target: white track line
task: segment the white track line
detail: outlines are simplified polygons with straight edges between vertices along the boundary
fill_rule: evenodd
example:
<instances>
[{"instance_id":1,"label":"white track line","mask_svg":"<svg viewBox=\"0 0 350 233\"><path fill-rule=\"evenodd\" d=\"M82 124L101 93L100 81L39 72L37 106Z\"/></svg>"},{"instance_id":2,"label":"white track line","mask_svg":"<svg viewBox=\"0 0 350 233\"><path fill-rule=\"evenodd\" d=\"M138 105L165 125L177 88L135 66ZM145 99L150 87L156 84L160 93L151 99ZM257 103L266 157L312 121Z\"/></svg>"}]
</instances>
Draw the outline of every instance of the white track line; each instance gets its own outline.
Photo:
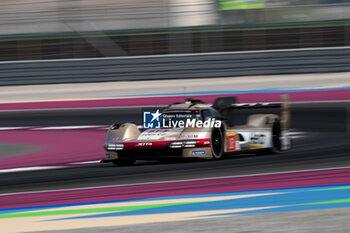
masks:
<instances>
[{"instance_id":1,"label":"white track line","mask_svg":"<svg viewBox=\"0 0 350 233\"><path fill-rule=\"evenodd\" d=\"M0 130L17 130L30 129L30 127L0 127Z\"/></svg>"},{"instance_id":2,"label":"white track line","mask_svg":"<svg viewBox=\"0 0 350 233\"><path fill-rule=\"evenodd\" d=\"M155 184L168 183L172 183L183 182L192 181L211 180L213 179L232 178L248 177L257 176L273 175L288 174L304 172L311 172L320 171L333 170L346 169L350 169L350 166L346 166L344 167L336 167L324 168L316 169L294 170L281 172L261 173L250 174L246 175L224 176L215 177L201 178L190 179L176 180L163 181L151 182L136 183L128 184L114 185L96 186L79 188L57 189L50 190L36 191L19 192L13 193L8 193L0 194L0 196L12 195L21 194L30 194L39 193L50 192L67 191L84 190L100 188L122 187L128 186L141 185Z\"/></svg>"},{"instance_id":3,"label":"white track line","mask_svg":"<svg viewBox=\"0 0 350 233\"><path fill-rule=\"evenodd\" d=\"M65 168L69 168L73 167L68 165L79 165L95 164L99 164L100 162L100 160L96 160L94 161L86 161L78 162L66 163L67 165L65 166L38 166L26 167L14 168L4 169L0 169L0 173L13 173L20 172L33 171L48 170Z\"/></svg>"},{"instance_id":4,"label":"white track line","mask_svg":"<svg viewBox=\"0 0 350 233\"><path fill-rule=\"evenodd\" d=\"M78 165L91 164L95 164L100 163L100 160L96 160L94 161L89 161L77 162L67 163L73 165Z\"/></svg>"},{"instance_id":5,"label":"white track line","mask_svg":"<svg viewBox=\"0 0 350 233\"><path fill-rule=\"evenodd\" d=\"M57 167L51 166L53 167L47 166L34 166L32 167L15 168L5 169L0 170L0 173L10 173L15 172L32 171L47 170L61 168L65 167L63 166L55 166Z\"/></svg>"},{"instance_id":6,"label":"white track line","mask_svg":"<svg viewBox=\"0 0 350 233\"><path fill-rule=\"evenodd\" d=\"M95 160L93 161L85 161L77 162L67 163L66 162L67 166L38 166L26 167L14 168L4 169L0 169L0 173L6 173L21 172L30 171L49 170L62 168L66 168L73 167L68 165L76 165L95 164L99 164L100 162L100 160Z\"/></svg>"}]
</instances>

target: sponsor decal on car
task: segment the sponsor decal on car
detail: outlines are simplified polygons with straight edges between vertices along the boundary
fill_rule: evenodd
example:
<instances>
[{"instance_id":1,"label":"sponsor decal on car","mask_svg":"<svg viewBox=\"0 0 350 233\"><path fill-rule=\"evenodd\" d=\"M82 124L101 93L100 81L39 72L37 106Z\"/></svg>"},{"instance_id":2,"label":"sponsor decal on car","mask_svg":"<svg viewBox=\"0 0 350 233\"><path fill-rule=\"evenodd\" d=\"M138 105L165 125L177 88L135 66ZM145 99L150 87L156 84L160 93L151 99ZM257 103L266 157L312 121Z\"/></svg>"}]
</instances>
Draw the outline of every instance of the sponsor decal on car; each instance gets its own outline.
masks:
<instances>
[{"instance_id":1,"label":"sponsor decal on car","mask_svg":"<svg viewBox=\"0 0 350 233\"><path fill-rule=\"evenodd\" d=\"M252 133L250 139L252 144L261 145L261 144L265 144L266 136L265 134L259 133Z\"/></svg>"},{"instance_id":2,"label":"sponsor decal on car","mask_svg":"<svg viewBox=\"0 0 350 233\"><path fill-rule=\"evenodd\" d=\"M106 158L110 158L111 157L110 154L106 154Z\"/></svg>"},{"instance_id":3,"label":"sponsor decal on car","mask_svg":"<svg viewBox=\"0 0 350 233\"><path fill-rule=\"evenodd\" d=\"M228 136L227 139L227 149L228 151L232 151L236 150L236 141L234 133L232 136Z\"/></svg>"},{"instance_id":4,"label":"sponsor decal on car","mask_svg":"<svg viewBox=\"0 0 350 233\"><path fill-rule=\"evenodd\" d=\"M152 146L152 143L150 142L141 142L143 143L139 143L135 146Z\"/></svg>"},{"instance_id":5,"label":"sponsor decal on car","mask_svg":"<svg viewBox=\"0 0 350 233\"><path fill-rule=\"evenodd\" d=\"M250 149L261 149L264 147L260 145L248 145L247 147Z\"/></svg>"},{"instance_id":6,"label":"sponsor decal on car","mask_svg":"<svg viewBox=\"0 0 350 233\"><path fill-rule=\"evenodd\" d=\"M235 136L235 132L229 131L227 132L227 136Z\"/></svg>"},{"instance_id":7,"label":"sponsor decal on car","mask_svg":"<svg viewBox=\"0 0 350 233\"><path fill-rule=\"evenodd\" d=\"M227 151L233 151L237 150L237 146L236 133L232 131L228 131L227 134Z\"/></svg>"},{"instance_id":8,"label":"sponsor decal on car","mask_svg":"<svg viewBox=\"0 0 350 233\"><path fill-rule=\"evenodd\" d=\"M167 141L172 141L176 140L176 137L165 137L164 140Z\"/></svg>"},{"instance_id":9,"label":"sponsor decal on car","mask_svg":"<svg viewBox=\"0 0 350 233\"><path fill-rule=\"evenodd\" d=\"M198 135L181 135L180 138L185 138L189 139L198 138Z\"/></svg>"},{"instance_id":10,"label":"sponsor decal on car","mask_svg":"<svg viewBox=\"0 0 350 233\"><path fill-rule=\"evenodd\" d=\"M240 146L240 142L238 141L236 141L236 150L240 150L241 149Z\"/></svg>"},{"instance_id":11,"label":"sponsor decal on car","mask_svg":"<svg viewBox=\"0 0 350 233\"><path fill-rule=\"evenodd\" d=\"M194 151L191 151L191 155L205 155L206 154L205 150L198 150Z\"/></svg>"},{"instance_id":12,"label":"sponsor decal on car","mask_svg":"<svg viewBox=\"0 0 350 233\"><path fill-rule=\"evenodd\" d=\"M167 129L151 129L153 130L148 130L143 132L139 135L138 140L158 140L170 134L172 132Z\"/></svg>"},{"instance_id":13,"label":"sponsor decal on car","mask_svg":"<svg viewBox=\"0 0 350 233\"><path fill-rule=\"evenodd\" d=\"M285 131L282 131L282 148L280 149L284 150L288 150L291 149L291 138L288 136L287 131L283 130Z\"/></svg>"},{"instance_id":14,"label":"sponsor decal on car","mask_svg":"<svg viewBox=\"0 0 350 233\"><path fill-rule=\"evenodd\" d=\"M119 137L115 137L117 138L112 138L107 141L111 142L115 142L120 141L123 139Z\"/></svg>"}]
</instances>

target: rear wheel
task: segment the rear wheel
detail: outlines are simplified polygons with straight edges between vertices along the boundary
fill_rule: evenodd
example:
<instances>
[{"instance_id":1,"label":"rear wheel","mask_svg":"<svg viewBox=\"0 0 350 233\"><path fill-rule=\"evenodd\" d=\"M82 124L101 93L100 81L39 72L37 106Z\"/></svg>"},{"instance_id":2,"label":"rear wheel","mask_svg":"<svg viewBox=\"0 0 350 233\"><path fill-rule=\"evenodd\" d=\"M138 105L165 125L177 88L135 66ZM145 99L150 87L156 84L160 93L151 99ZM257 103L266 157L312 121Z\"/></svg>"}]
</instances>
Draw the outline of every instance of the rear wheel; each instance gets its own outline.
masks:
<instances>
[{"instance_id":1,"label":"rear wheel","mask_svg":"<svg viewBox=\"0 0 350 233\"><path fill-rule=\"evenodd\" d=\"M117 166L130 166L134 165L135 161L134 159L116 159L118 160L114 160L113 163Z\"/></svg>"},{"instance_id":2,"label":"rear wheel","mask_svg":"<svg viewBox=\"0 0 350 233\"><path fill-rule=\"evenodd\" d=\"M223 135L221 129L217 128L215 128L212 133L211 140L211 147L213 159L220 159L222 156L224 151L223 144Z\"/></svg>"},{"instance_id":3,"label":"rear wheel","mask_svg":"<svg viewBox=\"0 0 350 233\"><path fill-rule=\"evenodd\" d=\"M282 151L282 134L280 121L276 119L273 124L272 129L272 138L271 136L272 144L270 151L273 153L281 153Z\"/></svg>"},{"instance_id":4,"label":"rear wheel","mask_svg":"<svg viewBox=\"0 0 350 233\"><path fill-rule=\"evenodd\" d=\"M271 128L271 147L269 148L259 149L255 151L255 154L260 155L265 155L281 153L282 152L281 147L282 146L281 141L282 132L281 131L281 126L279 120L276 119L273 124Z\"/></svg>"}]
</instances>

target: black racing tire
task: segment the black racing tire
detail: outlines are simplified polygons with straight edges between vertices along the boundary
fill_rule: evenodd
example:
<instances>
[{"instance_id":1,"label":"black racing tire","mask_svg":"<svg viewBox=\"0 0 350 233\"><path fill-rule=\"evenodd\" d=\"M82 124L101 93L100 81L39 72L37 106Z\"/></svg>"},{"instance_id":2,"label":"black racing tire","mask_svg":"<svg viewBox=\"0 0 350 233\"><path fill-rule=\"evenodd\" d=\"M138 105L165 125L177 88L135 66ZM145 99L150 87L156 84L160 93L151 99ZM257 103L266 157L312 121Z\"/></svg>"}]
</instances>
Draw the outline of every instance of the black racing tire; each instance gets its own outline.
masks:
<instances>
[{"instance_id":1,"label":"black racing tire","mask_svg":"<svg viewBox=\"0 0 350 233\"><path fill-rule=\"evenodd\" d=\"M282 134L282 130L280 122L278 119L276 119L273 124L271 128L271 140L272 144L271 148L258 150L257 149L256 154L261 155L278 154L282 154L288 152L284 150L282 150L282 140L281 138ZM291 145L292 147L292 140L290 140Z\"/></svg>"},{"instance_id":2,"label":"black racing tire","mask_svg":"<svg viewBox=\"0 0 350 233\"><path fill-rule=\"evenodd\" d=\"M120 167L125 166L130 166L134 165L134 164L136 160L134 159L117 159L112 162L115 164L115 165Z\"/></svg>"},{"instance_id":3,"label":"black racing tire","mask_svg":"<svg viewBox=\"0 0 350 233\"><path fill-rule=\"evenodd\" d=\"M256 151L256 154L261 155L278 154L283 152L281 149L282 145L281 140L281 134L282 134L280 122L277 118L273 123L272 127L271 128L271 142L272 144L270 148L262 149Z\"/></svg>"},{"instance_id":4,"label":"black racing tire","mask_svg":"<svg viewBox=\"0 0 350 233\"><path fill-rule=\"evenodd\" d=\"M222 130L219 128L214 128L212 132L211 139L211 148L213 159L218 159L222 158L224 151L224 140Z\"/></svg>"},{"instance_id":5,"label":"black racing tire","mask_svg":"<svg viewBox=\"0 0 350 233\"><path fill-rule=\"evenodd\" d=\"M281 138L282 134L282 130L280 122L278 119L276 119L273 124L271 130L271 137L272 145L270 149L270 152L276 154L281 153L283 152L282 147L282 142Z\"/></svg>"}]
</instances>

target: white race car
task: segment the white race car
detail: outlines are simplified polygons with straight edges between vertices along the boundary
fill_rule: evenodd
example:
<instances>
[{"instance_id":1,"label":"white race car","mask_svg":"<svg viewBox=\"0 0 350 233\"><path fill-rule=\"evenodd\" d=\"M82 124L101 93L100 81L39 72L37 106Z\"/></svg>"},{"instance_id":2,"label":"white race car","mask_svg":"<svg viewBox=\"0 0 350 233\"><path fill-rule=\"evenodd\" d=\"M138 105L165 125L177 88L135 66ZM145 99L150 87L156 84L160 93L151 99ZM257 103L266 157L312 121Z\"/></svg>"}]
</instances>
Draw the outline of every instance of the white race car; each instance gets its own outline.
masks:
<instances>
[{"instance_id":1,"label":"white race car","mask_svg":"<svg viewBox=\"0 0 350 233\"><path fill-rule=\"evenodd\" d=\"M287 133L288 132L290 115L289 111L288 96L283 96L281 103L236 104L236 97L225 97L216 99L213 105L209 105L199 100L187 99L186 103L176 103L168 106L162 113L164 121L162 127L155 129L148 129L137 127L135 123L113 124L108 131L105 145L106 155L106 159L101 162L112 162L118 165L130 165L139 159L160 159L170 157L181 157L211 159L220 159L226 154L234 152L253 151L268 151L273 153L277 153L291 149L291 143ZM236 109L260 109L262 108L281 108L280 114L255 114L249 115L244 125L235 125L233 120ZM211 121L215 123L220 122L220 126L216 127L213 123L206 127L200 127L194 122L201 121ZM181 127L176 122L186 121L191 123Z\"/></svg>"}]
</instances>

